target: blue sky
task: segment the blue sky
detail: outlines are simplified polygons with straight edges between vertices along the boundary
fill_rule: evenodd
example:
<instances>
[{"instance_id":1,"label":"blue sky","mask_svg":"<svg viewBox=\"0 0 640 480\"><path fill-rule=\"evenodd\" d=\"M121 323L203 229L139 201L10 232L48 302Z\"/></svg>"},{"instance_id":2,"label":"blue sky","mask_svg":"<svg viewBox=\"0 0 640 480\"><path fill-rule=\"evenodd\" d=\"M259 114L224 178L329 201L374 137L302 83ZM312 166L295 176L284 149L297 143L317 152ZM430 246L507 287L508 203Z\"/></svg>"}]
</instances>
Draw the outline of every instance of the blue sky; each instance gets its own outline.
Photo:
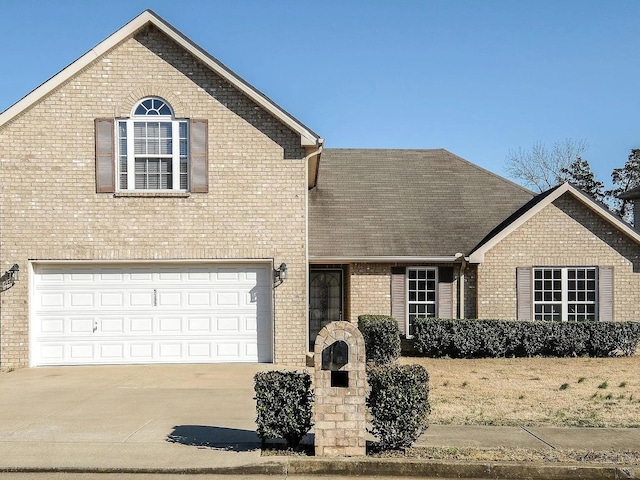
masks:
<instances>
[{"instance_id":1,"label":"blue sky","mask_svg":"<svg viewBox=\"0 0 640 480\"><path fill-rule=\"evenodd\" d=\"M550 144L567 139L584 140L590 145L585 155L598 177L609 185L611 169L623 166L631 148L640 147L640 62L636 61L640 50L640 1L543 0L326 0L322 1L282 0L170 0L55 0L0 0L0 112L8 107L149 7L325 139L327 147L380 148L444 148L503 176L507 152L539 142Z\"/></svg>"}]
</instances>

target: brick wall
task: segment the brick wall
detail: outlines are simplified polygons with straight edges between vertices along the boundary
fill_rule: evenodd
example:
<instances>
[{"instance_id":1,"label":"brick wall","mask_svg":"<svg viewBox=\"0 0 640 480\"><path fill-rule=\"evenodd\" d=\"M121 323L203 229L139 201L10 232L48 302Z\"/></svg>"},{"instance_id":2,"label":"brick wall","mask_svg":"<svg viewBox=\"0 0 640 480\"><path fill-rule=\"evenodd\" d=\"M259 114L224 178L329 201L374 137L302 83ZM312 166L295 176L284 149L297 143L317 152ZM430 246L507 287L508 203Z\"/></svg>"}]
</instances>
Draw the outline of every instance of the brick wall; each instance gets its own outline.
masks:
<instances>
[{"instance_id":1,"label":"brick wall","mask_svg":"<svg viewBox=\"0 0 640 480\"><path fill-rule=\"evenodd\" d=\"M18 262L22 268L23 280L0 297L0 366L3 370L28 365L28 283L26 267L30 259L145 260L174 259L273 259L276 265L287 262L290 277L275 290L275 362L302 365L306 348L305 168L300 138L152 27L118 45L38 103L0 128L1 271ZM122 197L95 193L94 119L128 116L134 104L146 95L164 97L175 109L176 117L209 119L209 193L183 197Z\"/></svg>"},{"instance_id":2,"label":"brick wall","mask_svg":"<svg viewBox=\"0 0 640 480\"><path fill-rule=\"evenodd\" d=\"M478 265L477 299L478 318L516 318L516 268L524 266L614 266L614 316L617 321L638 320L640 316L640 272L640 247L569 194L564 194L512 233L486 254L484 263Z\"/></svg>"},{"instance_id":3,"label":"brick wall","mask_svg":"<svg viewBox=\"0 0 640 480\"><path fill-rule=\"evenodd\" d=\"M377 264L357 263L350 266L348 277L349 281L349 293L348 297L349 305L349 322L357 323L358 316L365 314L372 314L391 315L391 269L399 264ZM475 313L475 266L469 265L465 273L465 311L468 319L474 317L470 314ZM458 280L458 264L454 266L454 280L453 284L454 300L453 312L457 312ZM415 264L405 266L451 267L453 265ZM402 322L406 319L395 319Z\"/></svg>"}]
</instances>

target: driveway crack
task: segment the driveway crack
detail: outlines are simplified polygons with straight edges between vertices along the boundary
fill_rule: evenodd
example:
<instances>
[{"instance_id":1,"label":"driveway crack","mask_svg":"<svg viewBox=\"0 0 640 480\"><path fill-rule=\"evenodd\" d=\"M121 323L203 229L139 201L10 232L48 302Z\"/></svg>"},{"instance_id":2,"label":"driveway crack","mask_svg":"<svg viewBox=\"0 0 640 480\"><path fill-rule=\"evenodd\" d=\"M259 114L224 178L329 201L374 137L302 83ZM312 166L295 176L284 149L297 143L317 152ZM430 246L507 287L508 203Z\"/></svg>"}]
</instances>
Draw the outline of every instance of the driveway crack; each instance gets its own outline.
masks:
<instances>
[{"instance_id":1,"label":"driveway crack","mask_svg":"<svg viewBox=\"0 0 640 480\"><path fill-rule=\"evenodd\" d=\"M556 447L551 444L535 434L522 425L520 428L538 440L554 450L557 450Z\"/></svg>"}]
</instances>

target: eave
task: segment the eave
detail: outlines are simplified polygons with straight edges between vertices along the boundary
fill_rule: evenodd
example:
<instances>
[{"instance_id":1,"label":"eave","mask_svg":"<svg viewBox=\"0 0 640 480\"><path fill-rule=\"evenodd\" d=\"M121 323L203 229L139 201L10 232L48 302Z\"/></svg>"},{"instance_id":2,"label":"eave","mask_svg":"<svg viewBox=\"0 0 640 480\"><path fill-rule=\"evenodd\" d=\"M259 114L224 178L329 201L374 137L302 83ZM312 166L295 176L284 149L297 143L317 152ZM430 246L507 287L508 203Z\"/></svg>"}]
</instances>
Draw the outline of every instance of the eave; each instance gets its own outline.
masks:
<instances>
[{"instance_id":1,"label":"eave","mask_svg":"<svg viewBox=\"0 0 640 480\"><path fill-rule=\"evenodd\" d=\"M483 263L485 254L518 228L561 196L567 193L571 195L599 216L614 226L634 241L640 244L640 233L633 228L605 207L599 204L590 197L568 183L564 183L555 188L539 195L546 195L542 199L534 204L490 238L484 241L480 246L473 250L469 256L469 262L478 264Z\"/></svg>"}]
</instances>

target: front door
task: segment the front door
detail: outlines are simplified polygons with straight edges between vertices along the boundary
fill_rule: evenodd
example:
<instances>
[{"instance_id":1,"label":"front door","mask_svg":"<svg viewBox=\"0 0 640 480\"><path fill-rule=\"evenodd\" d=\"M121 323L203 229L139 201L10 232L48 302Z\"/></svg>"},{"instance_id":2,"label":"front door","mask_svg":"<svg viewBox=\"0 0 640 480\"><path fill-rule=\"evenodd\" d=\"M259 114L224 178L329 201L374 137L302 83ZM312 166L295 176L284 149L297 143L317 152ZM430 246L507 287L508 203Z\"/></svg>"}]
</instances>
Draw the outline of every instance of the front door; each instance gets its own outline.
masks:
<instances>
[{"instance_id":1,"label":"front door","mask_svg":"<svg viewBox=\"0 0 640 480\"><path fill-rule=\"evenodd\" d=\"M309 313L309 349L313 351L316 338L320 330L330 322L343 320L343 311L342 270L336 269L312 269L310 272L310 289L309 296L310 300Z\"/></svg>"}]
</instances>

